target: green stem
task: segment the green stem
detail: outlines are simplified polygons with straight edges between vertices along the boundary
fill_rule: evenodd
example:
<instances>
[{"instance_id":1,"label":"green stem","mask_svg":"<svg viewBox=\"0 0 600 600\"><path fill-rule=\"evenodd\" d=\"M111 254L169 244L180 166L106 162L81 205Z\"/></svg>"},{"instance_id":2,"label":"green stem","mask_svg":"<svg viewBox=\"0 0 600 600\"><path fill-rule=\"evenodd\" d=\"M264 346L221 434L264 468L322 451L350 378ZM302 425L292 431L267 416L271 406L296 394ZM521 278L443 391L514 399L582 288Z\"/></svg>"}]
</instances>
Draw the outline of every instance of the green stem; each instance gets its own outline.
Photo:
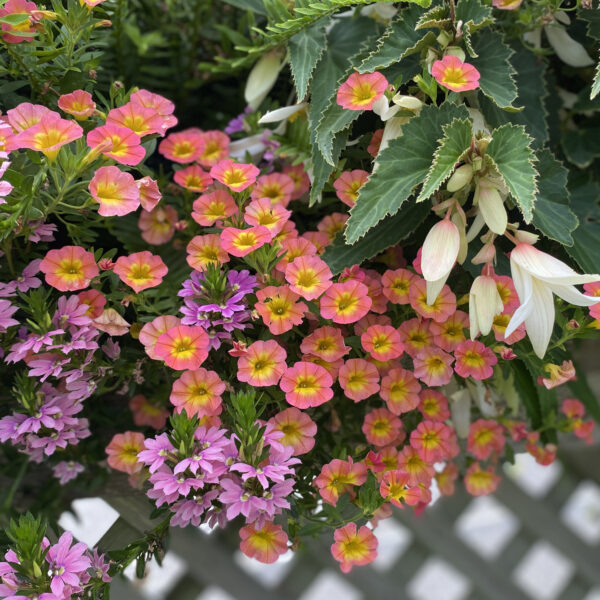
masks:
<instances>
[{"instance_id":1,"label":"green stem","mask_svg":"<svg viewBox=\"0 0 600 600\"><path fill-rule=\"evenodd\" d=\"M22 463L18 473L13 482L6 496L2 505L2 512L6 513L11 506L16 492L17 491L26 472L28 467L29 461L27 456Z\"/></svg>"}]
</instances>

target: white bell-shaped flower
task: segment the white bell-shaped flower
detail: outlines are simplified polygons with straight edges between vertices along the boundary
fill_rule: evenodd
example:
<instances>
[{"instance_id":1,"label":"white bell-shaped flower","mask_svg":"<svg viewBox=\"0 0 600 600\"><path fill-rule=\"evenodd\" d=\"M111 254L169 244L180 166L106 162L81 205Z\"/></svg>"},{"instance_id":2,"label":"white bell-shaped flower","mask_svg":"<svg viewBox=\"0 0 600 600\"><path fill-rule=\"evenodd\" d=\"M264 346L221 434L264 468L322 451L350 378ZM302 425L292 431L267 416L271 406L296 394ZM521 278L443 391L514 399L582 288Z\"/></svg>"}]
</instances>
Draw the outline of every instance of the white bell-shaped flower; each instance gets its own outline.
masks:
<instances>
[{"instance_id":1,"label":"white bell-shaped flower","mask_svg":"<svg viewBox=\"0 0 600 600\"><path fill-rule=\"evenodd\" d=\"M498 292L496 282L493 278L487 275L481 275L474 280L469 293L469 310L470 336L472 340L480 333L487 335L491 330L493 323L494 317L502 312L503 308L502 300Z\"/></svg>"},{"instance_id":2,"label":"white bell-shaped flower","mask_svg":"<svg viewBox=\"0 0 600 600\"><path fill-rule=\"evenodd\" d=\"M576 289L574 285L600 281L600 274L578 274L570 267L561 261L539 250L530 244L521 242L512 250L510 258L512 278L521 304L512 317L506 329L505 337L509 337L521 323L525 323L527 333L537 356L543 358L551 338L555 317L553 293L569 303L578 306L590 306L600 302L600 298L584 295Z\"/></svg>"}]
</instances>

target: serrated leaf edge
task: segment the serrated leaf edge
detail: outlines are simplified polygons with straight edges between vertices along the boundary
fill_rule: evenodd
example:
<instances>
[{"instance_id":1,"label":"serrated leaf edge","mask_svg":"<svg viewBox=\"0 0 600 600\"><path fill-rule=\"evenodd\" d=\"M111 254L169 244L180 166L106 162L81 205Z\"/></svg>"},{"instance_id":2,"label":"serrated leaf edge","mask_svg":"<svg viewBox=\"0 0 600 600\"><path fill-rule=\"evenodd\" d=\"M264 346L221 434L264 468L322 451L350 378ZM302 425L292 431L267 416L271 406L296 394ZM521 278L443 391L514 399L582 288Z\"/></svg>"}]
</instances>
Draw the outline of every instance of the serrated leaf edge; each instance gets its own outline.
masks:
<instances>
[{"instance_id":1,"label":"serrated leaf edge","mask_svg":"<svg viewBox=\"0 0 600 600\"><path fill-rule=\"evenodd\" d=\"M417 203L424 201L431 197L444 183L451 175L453 171L451 171L442 179L437 187L426 197L422 197L423 190L426 186L436 166L441 151L445 141L450 139L447 135L446 130L452 126L455 122L459 121L468 124L471 128L471 138L473 138L472 123L471 119L463 119L456 117L450 122L442 126L443 136L438 141L438 146L434 154L433 159L425 179L422 184L422 188L416 200ZM470 146L460 154L457 162L463 159L469 150Z\"/></svg>"},{"instance_id":2,"label":"serrated leaf edge","mask_svg":"<svg viewBox=\"0 0 600 600\"><path fill-rule=\"evenodd\" d=\"M537 157L531 146L531 142L533 141L533 137L528 134L523 125L516 125L508 123L492 131L492 141L493 139L493 134L501 129L507 128L520 129L528 141L527 148L530 154L528 161L534 171L534 184L533 199L531 207L531 217L529 220L523 215L524 220L529 225L533 219L535 204L539 190L537 185L537 181L539 174L536 168ZM509 190L511 195L517 203L522 215L521 205L518 199L513 192L510 186L501 173L494 159L486 152L485 159L494 167L504 183Z\"/></svg>"}]
</instances>

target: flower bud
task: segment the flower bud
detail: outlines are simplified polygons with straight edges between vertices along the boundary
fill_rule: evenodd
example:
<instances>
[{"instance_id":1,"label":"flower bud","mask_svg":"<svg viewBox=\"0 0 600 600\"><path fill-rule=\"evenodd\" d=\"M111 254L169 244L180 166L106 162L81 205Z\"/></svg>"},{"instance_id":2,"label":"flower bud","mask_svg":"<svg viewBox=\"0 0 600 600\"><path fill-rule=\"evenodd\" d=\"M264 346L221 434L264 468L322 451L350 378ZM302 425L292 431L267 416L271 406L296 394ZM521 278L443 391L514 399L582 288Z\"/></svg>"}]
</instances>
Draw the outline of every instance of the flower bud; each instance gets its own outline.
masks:
<instances>
[{"instance_id":1,"label":"flower bud","mask_svg":"<svg viewBox=\"0 0 600 600\"><path fill-rule=\"evenodd\" d=\"M493 324L494 317L502 312L503 308L503 304L497 289L496 281L492 277L483 275L477 277L472 284L469 294L469 311L470 333L471 339L475 339L479 333L486 335L490 332Z\"/></svg>"},{"instance_id":2,"label":"flower bud","mask_svg":"<svg viewBox=\"0 0 600 600\"><path fill-rule=\"evenodd\" d=\"M490 263L494 260L496 255L496 251L495 247L493 243L485 243L482 247L478 253L471 259L471 263L476 265L479 264L486 264Z\"/></svg>"},{"instance_id":3,"label":"flower bud","mask_svg":"<svg viewBox=\"0 0 600 600\"><path fill-rule=\"evenodd\" d=\"M517 230L514 232L514 236L519 242L533 245L539 240L539 236L535 233L529 232L522 230Z\"/></svg>"},{"instance_id":4,"label":"flower bud","mask_svg":"<svg viewBox=\"0 0 600 600\"><path fill-rule=\"evenodd\" d=\"M436 39L442 48L445 48L452 40L452 35L448 32L444 30L442 30Z\"/></svg>"},{"instance_id":5,"label":"flower bud","mask_svg":"<svg viewBox=\"0 0 600 600\"><path fill-rule=\"evenodd\" d=\"M465 164L456 169L448 181L446 187L447 191L453 193L463 188L471 182L473 175L473 169L471 164Z\"/></svg>"},{"instance_id":6,"label":"flower bud","mask_svg":"<svg viewBox=\"0 0 600 600\"><path fill-rule=\"evenodd\" d=\"M455 46L448 46L445 51L445 55L455 56L459 58L461 62L465 62L466 56L464 51L462 48Z\"/></svg>"},{"instance_id":7,"label":"flower bud","mask_svg":"<svg viewBox=\"0 0 600 600\"><path fill-rule=\"evenodd\" d=\"M507 227L508 219L504 203L497 189L487 180L483 178L478 181L475 192L474 201L478 205L486 224L490 230L498 235L503 235Z\"/></svg>"},{"instance_id":8,"label":"flower bud","mask_svg":"<svg viewBox=\"0 0 600 600\"><path fill-rule=\"evenodd\" d=\"M417 113L422 109L423 103L417 98L413 96L407 95L403 95L399 93L392 98L393 103L404 109L412 111Z\"/></svg>"},{"instance_id":9,"label":"flower bud","mask_svg":"<svg viewBox=\"0 0 600 600\"><path fill-rule=\"evenodd\" d=\"M459 231L460 237L460 245L458 254L456 259L459 264L463 264L467 256L468 252L468 243L466 237L466 231L465 224L461 216L457 211L451 217L452 222L456 225Z\"/></svg>"},{"instance_id":10,"label":"flower bud","mask_svg":"<svg viewBox=\"0 0 600 600\"><path fill-rule=\"evenodd\" d=\"M423 276L427 282L427 304L431 304L435 301L456 261L460 248L460 233L456 225L450 219L444 219L432 227L425 240L422 248L421 265Z\"/></svg>"},{"instance_id":11,"label":"flower bud","mask_svg":"<svg viewBox=\"0 0 600 600\"><path fill-rule=\"evenodd\" d=\"M276 52L271 52L260 58L251 71L247 80L244 95L247 104L256 110L274 85L282 65L280 54Z\"/></svg>"}]
</instances>

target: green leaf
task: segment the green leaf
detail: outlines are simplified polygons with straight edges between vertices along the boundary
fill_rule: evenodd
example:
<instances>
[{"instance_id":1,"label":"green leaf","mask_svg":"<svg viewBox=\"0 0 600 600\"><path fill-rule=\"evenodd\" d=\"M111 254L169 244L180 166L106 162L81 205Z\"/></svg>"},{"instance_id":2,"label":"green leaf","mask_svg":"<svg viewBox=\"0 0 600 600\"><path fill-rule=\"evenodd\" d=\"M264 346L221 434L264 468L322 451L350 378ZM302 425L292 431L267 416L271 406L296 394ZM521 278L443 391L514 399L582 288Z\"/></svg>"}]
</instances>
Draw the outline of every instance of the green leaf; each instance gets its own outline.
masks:
<instances>
[{"instance_id":1,"label":"green leaf","mask_svg":"<svg viewBox=\"0 0 600 600\"><path fill-rule=\"evenodd\" d=\"M600 210L596 202L600 195L600 184L594 181L586 181L576 186L569 181L569 189L571 197L571 207L579 219L579 227L572 234L574 245L565 249L569 254L580 266L587 273L600 273L600 228Z\"/></svg>"},{"instance_id":2,"label":"green leaf","mask_svg":"<svg viewBox=\"0 0 600 600\"><path fill-rule=\"evenodd\" d=\"M449 7L445 3L434 7L422 15L417 22L416 29L431 28L436 27L441 29L445 28L451 24L451 20L449 14Z\"/></svg>"},{"instance_id":3,"label":"green leaf","mask_svg":"<svg viewBox=\"0 0 600 600\"><path fill-rule=\"evenodd\" d=\"M359 73L370 72L387 67L399 61L406 56L420 51L421 47L433 43L436 35L432 32L423 33L415 29L422 12L418 6L411 6L399 12L396 18L390 24L383 35L379 40L376 48L362 62L358 68Z\"/></svg>"},{"instance_id":4,"label":"green leaf","mask_svg":"<svg viewBox=\"0 0 600 600\"><path fill-rule=\"evenodd\" d=\"M576 229L579 222L576 216L569 207L569 193L567 187L568 170L553 155L548 149L537 152L537 162L536 167L539 173L538 190L532 223L547 237L567 246L573 246L572 232Z\"/></svg>"},{"instance_id":5,"label":"green leaf","mask_svg":"<svg viewBox=\"0 0 600 600\"><path fill-rule=\"evenodd\" d=\"M326 39L325 28L330 18L323 18L310 28L306 29L291 37L288 43L291 70L297 91L298 101L302 101L307 93L309 84L313 71L322 55L327 43Z\"/></svg>"},{"instance_id":6,"label":"green leaf","mask_svg":"<svg viewBox=\"0 0 600 600\"><path fill-rule=\"evenodd\" d=\"M509 61L514 51L504 43L502 34L495 31L485 31L473 36L472 46L477 58L473 58L470 62L476 67L480 74L479 84L481 92L501 108L516 110L512 105L517 96L517 89L514 78L515 71Z\"/></svg>"},{"instance_id":7,"label":"green leaf","mask_svg":"<svg viewBox=\"0 0 600 600\"><path fill-rule=\"evenodd\" d=\"M520 208L526 223L530 223L532 219L536 193L537 193L536 180L537 173L533 163L535 157L530 145L531 139L522 126L508 124L492 131L492 139L486 151L486 158L490 160L502 177L504 181Z\"/></svg>"},{"instance_id":8,"label":"green leaf","mask_svg":"<svg viewBox=\"0 0 600 600\"><path fill-rule=\"evenodd\" d=\"M315 134L315 140L320 151L323 157L331 166L335 167L337 160L334 156L333 151L333 142L336 134L341 131L349 127L360 115L363 111L345 109L340 106L333 100L324 112L317 126Z\"/></svg>"},{"instance_id":9,"label":"green leaf","mask_svg":"<svg viewBox=\"0 0 600 600\"><path fill-rule=\"evenodd\" d=\"M600 145L598 141L600 134L600 127L581 127L577 129L565 131L562 138L562 148L568 160L580 168L584 169L590 166L596 157L600 157Z\"/></svg>"},{"instance_id":10,"label":"green leaf","mask_svg":"<svg viewBox=\"0 0 600 600\"><path fill-rule=\"evenodd\" d=\"M20 25L29 21L30 17L29 13L12 13L0 17L0 23L8 24L14 26ZM28 35L32 35L29 32Z\"/></svg>"},{"instance_id":11,"label":"green leaf","mask_svg":"<svg viewBox=\"0 0 600 600\"><path fill-rule=\"evenodd\" d=\"M521 360L515 359L511 364L513 368L516 389L518 391L526 413L531 423L534 430L539 428L542 424L542 414L535 383L525 364Z\"/></svg>"},{"instance_id":12,"label":"green leaf","mask_svg":"<svg viewBox=\"0 0 600 600\"><path fill-rule=\"evenodd\" d=\"M223 0L227 3L243 10L249 10L252 12L263 15L267 14L262 0Z\"/></svg>"},{"instance_id":13,"label":"green leaf","mask_svg":"<svg viewBox=\"0 0 600 600\"><path fill-rule=\"evenodd\" d=\"M518 125L523 125L528 133L533 137L532 147L537 148L543 147L547 140L549 135L547 118L548 114L544 102L548 95L546 83L546 74L547 66L546 61L531 52L521 49L512 56L510 61L516 72L515 78L518 91L518 97L516 104L524 107L523 111L517 113L504 111L482 93L479 97L481 111L487 123L493 127L499 127L509 122Z\"/></svg>"},{"instance_id":14,"label":"green leaf","mask_svg":"<svg viewBox=\"0 0 600 600\"><path fill-rule=\"evenodd\" d=\"M472 123L469 119L461 120L456 118L453 122L443 127L444 137L435 154L434 159L424 184L417 200L417 203L427 199L436 191L453 172L457 162L459 162L471 146L473 136L472 127Z\"/></svg>"},{"instance_id":15,"label":"green leaf","mask_svg":"<svg viewBox=\"0 0 600 600\"><path fill-rule=\"evenodd\" d=\"M474 32L483 27L493 23L492 12L491 7L482 5L479 0L459 0L455 13L455 24L462 22L461 30L463 34L466 48L470 56L474 58L478 56L472 45L471 36Z\"/></svg>"},{"instance_id":16,"label":"green leaf","mask_svg":"<svg viewBox=\"0 0 600 600\"><path fill-rule=\"evenodd\" d=\"M320 201L322 191L325 185L336 168L324 159L317 145L313 143L312 152L313 182L311 187L309 204L311 206ZM349 135L349 129L335 135L332 146L332 155L334 159L334 165L338 161L342 150L345 146Z\"/></svg>"},{"instance_id":17,"label":"green leaf","mask_svg":"<svg viewBox=\"0 0 600 600\"><path fill-rule=\"evenodd\" d=\"M455 118L469 118L465 107L445 103L440 107L429 105L424 107L418 116L413 117L403 128L403 135L391 141L388 147L379 154L375 171L360 191L356 205L352 208L345 232L347 243L353 244L387 215L392 215L396 213L415 187L426 179L433 157L438 146L438 142L443 136L443 126L449 124Z\"/></svg>"},{"instance_id":18,"label":"green leaf","mask_svg":"<svg viewBox=\"0 0 600 600\"><path fill-rule=\"evenodd\" d=\"M589 9L580 9L577 14L577 18L587 22L587 35L592 38L596 40L600 41L600 11L597 7L596 9L591 8Z\"/></svg>"},{"instance_id":19,"label":"green leaf","mask_svg":"<svg viewBox=\"0 0 600 600\"><path fill-rule=\"evenodd\" d=\"M402 208L396 215L386 218L369 231L365 236L352 245L346 243L342 232L339 233L333 243L325 249L323 258L334 274L340 273L343 269L370 259L403 240L417 228L429 214L430 208L425 204L418 204L413 203Z\"/></svg>"}]
</instances>

